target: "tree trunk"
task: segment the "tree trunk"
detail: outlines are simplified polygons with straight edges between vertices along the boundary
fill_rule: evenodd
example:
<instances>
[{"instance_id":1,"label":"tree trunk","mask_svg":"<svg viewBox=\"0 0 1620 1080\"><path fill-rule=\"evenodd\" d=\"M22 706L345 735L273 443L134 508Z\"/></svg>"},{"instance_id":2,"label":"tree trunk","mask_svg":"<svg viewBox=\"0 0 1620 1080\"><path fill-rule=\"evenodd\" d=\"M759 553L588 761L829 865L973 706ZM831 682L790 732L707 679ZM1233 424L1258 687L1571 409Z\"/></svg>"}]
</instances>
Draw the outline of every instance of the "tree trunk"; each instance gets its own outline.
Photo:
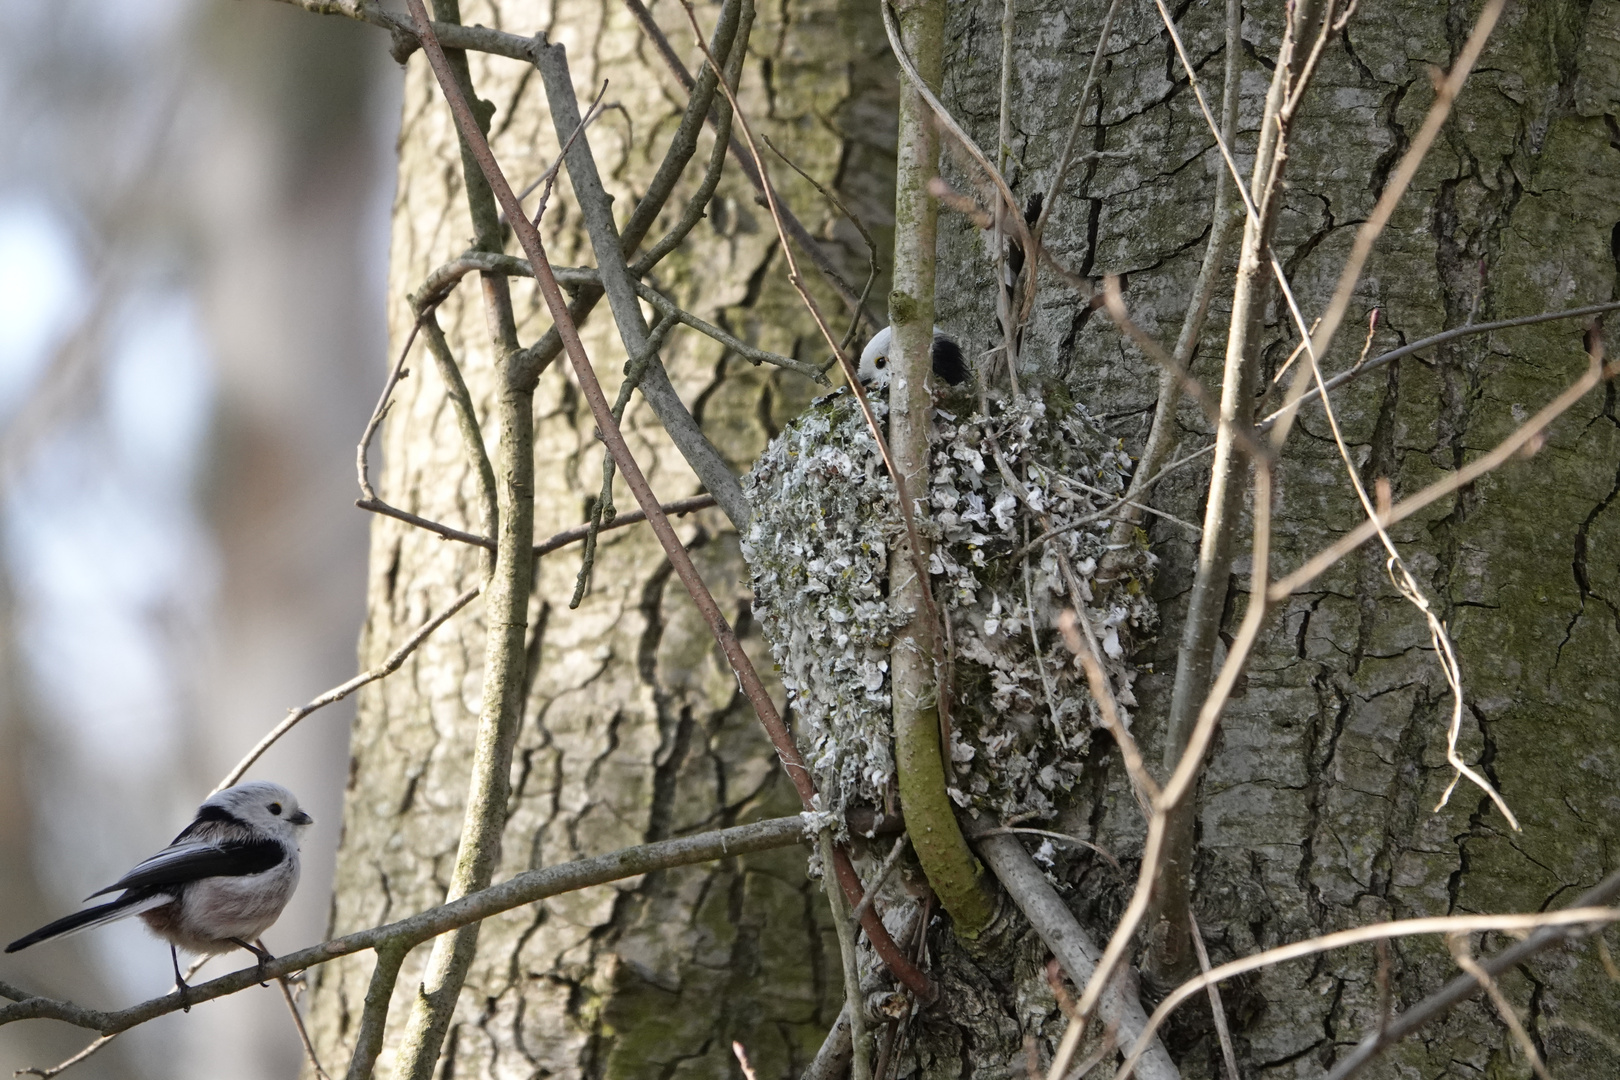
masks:
<instances>
[{"instance_id":1,"label":"tree trunk","mask_svg":"<svg viewBox=\"0 0 1620 1080\"><path fill-rule=\"evenodd\" d=\"M840 1009L837 949L818 882L808 880L798 848L654 875L561 898L487 922L444 1049L443 1075L716 1076L734 1068L730 1041L741 1040L764 1077L798 1074ZM529 702L513 760L510 811L497 877L639 843L796 811L797 800L707 628L644 525L602 534L590 594L570 611L581 548L569 547L539 560L529 621ZM455 855L478 709L485 627L480 600L424 644L401 672L363 694L355 727L332 928L338 934L441 903ZM876 13L854 3L796 0L758 7L740 97L756 126L886 238L892 218L894 80L883 60ZM550 16L534 4L465 5L463 21L527 30L545 27L566 48L583 111L607 78L606 109L588 137L622 225L661 159L687 99L623 6L562 2ZM666 295L759 347L809 359L822 355L813 326L786 283L772 224L733 162L698 229L653 276ZM458 146L442 96L419 53L408 64L391 274L393 349L402 346L415 318L404 298L472 242ZM383 433L382 497L400 508L484 533L477 472L467 463L442 381L419 341ZM708 339L678 328L663 351L673 384L738 473L818 389L803 376L750 364ZM482 574L482 554L381 517L373 527L369 612L360 663L372 666ZM602 452L589 411L565 362L544 372L536 398L536 539L579 524L600 487ZM521 63L471 54L476 93L496 105L491 144L516 188L538 177L559 152L538 76ZM711 590L767 673L770 668L750 615L736 533L717 509L674 521ZM317 1041L328 1065L347 1060L369 977L370 958L331 966L320 975L312 1009ZM494 408L494 348L470 279L437 315L482 418ZM696 495L696 481L638 396L625 413L625 435L662 501ZM777 182L859 289L869 260L861 238L778 160ZM558 266L594 263L565 172L541 228ZM626 357L604 303L581 334L611 398ZM405 961L379 1072L386 1075L427 951ZM531 280L512 281L520 342L528 346L550 326ZM700 181L713 139L708 133L644 248L672 224ZM695 72L691 32L677 6L657 9L667 37ZM706 35L718 6L701 6ZM635 506L620 485L620 513Z\"/></svg>"},{"instance_id":2,"label":"tree trunk","mask_svg":"<svg viewBox=\"0 0 1620 1080\"><path fill-rule=\"evenodd\" d=\"M1611 385L1563 416L1542 448L1391 530L1456 643L1464 681L1461 756L1495 783L1525 827L1520 834L1466 781L1440 811L1450 699L1422 617L1390 584L1380 551L1368 546L1289 601L1272 620L1224 721L1199 792L1192 903L1214 962L1382 918L1559 907L1614 868L1615 703L1620 697L1620 428ZM669 873L562 898L489 921L445 1048L443 1075L712 1076L729 1073L730 1040L744 1042L761 1077L797 1076L838 1009L836 945L816 889L797 850ZM1373 354L1450 327L1609 300L1617 295L1617 4L1512 3L1412 188L1379 242L1326 371L1350 367L1374 307ZM648 534L632 529L603 538L592 593L570 612L577 552L542 558L530 614L530 691L499 875L664 836L797 808L731 675ZM1078 102L1106 0L1021 0L1014 24L1010 182L1019 197L1060 198L1045 236L1054 256L1077 275L1123 274L1132 318L1167 346L1174 341L1206 243L1218 154L1153 6L1123 4L1094 97ZM355 733L332 930L343 933L438 903L455 856L485 631L475 605L362 700ZM1274 249L1308 319L1324 309L1351 243L1435 97L1429 69L1449 67L1478 15L1476 3L1366 2L1327 51L1296 123ZM1470 337L1408 356L1335 392L1334 405L1364 484L1388 477L1396 500L1480 455L1585 370L1581 323L1570 320ZM758 10L743 104L813 175L835 178L869 222L892 211L894 81L872 4L795 1ZM1064 1022L1045 975L1047 948L1005 904L996 926L967 948L937 922L928 941L942 1000L912 1021L898 1076L1023 1076L1029 1035L1043 1068ZM1361 946L1227 983L1224 1000L1243 1076L1315 1077L1379 1021L1379 955ZM550 35L568 46L582 100L608 76L610 108L588 136L624 216L684 102L621 7L561 3ZM771 223L732 173L698 240L659 276L685 305L778 352L822 356L778 271ZM1061 381L1135 453L1153 412L1156 371L1099 310L1042 268L1044 286L1020 346L1024 372ZM410 61L392 270L396 348L413 318L402 298L469 243L458 146L425 64ZM1544 954L1501 981L1555 1076L1604 1080L1620 1073L1619 992L1588 945ZM413 359L385 431L384 498L405 509L481 532L477 476L462 452L443 385L424 356ZM1144 828L1111 740L1098 733L1079 787L1052 827L1113 851L1126 873L1085 852L1057 852L1052 876L1084 925L1105 941L1129 895ZM807 381L723 358L712 341L676 337L670 373L710 437L740 471L811 394ZM371 665L481 573L482 555L379 518L361 663ZM1305 408L1278 471L1273 573L1289 571L1361 520L1319 405ZM598 484L600 453L574 383L560 368L545 373L537 400L537 538L578 522ZM1145 526L1158 559L1162 634L1139 653L1135 733L1157 762L1198 540L1186 527L1155 516ZM1367 1076L1527 1076L1526 1062L1489 1004L1470 1002L1372 1067ZM942 98L982 147L997 146L1003 3L949 4ZM949 212L940 219L937 319L975 357L1001 344L989 235ZM496 105L493 146L517 186L536 178L557 150L537 80L515 63L472 56L474 86ZM1285 6L1268 2L1245 12L1239 163L1246 181ZM747 627L746 573L726 521L712 510L679 525L718 600ZM323 970L313 1006L318 1041L329 1062L347 1055L366 988L368 961L349 960ZM467 285L439 313L482 416L492 403L493 349ZM1391 943L1388 986L1395 1009L1422 999L1457 969L1433 937ZM1178 24L1213 105L1225 61L1225 3L1181 3ZM1186 1080L1222 1072L1207 1001L1184 1005L1165 1038ZM638 403L625 425L660 498L691 495L693 478ZM558 264L590 261L565 179L542 226ZM1207 458L1160 482L1153 503L1183 521L1201 520ZM1277 376L1299 337L1276 290L1263 318L1262 381ZM1193 367L1206 386L1218 385L1228 310L1220 294ZM1077 109L1084 152L1061 194L1043 190ZM604 315L584 332L600 373L616 372L624 353ZM945 139L943 174L961 192L987 191L974 166ZM538 10L466 10L465 19L525 30L546 25ZM547 326L528 282L513 284L525 345ZM1197 407L1179 410L1180 454L1208 444L1212 429ZM1228 590L1227 630L1243 617L1252 569L1242 555ZM814 222L823 210L813 192L777 170L791 205ZM413 995L425 950L410 957L395 994L397 1020ZM691 56L689 32L674 8L658 12L678 51Z\"/></svg>"},{"instance_id":3,"label":"tree trunk","mask_svg":"<svg viewBox=\"0 0 1620 1080\"><path fill-rule=\"evenodd\" d=\"M1532 461L1515 462L1397 527L1393 535L1456 641L1465 684L1461 756L1495 783L1525 827L1517 834L1466 780L1440 812L1450 698L1421 615L1393 589L1376 543L1364 547L1276 613L1226 715L1199 792L1194 907L1214 963L1326 932L1389 918L1560 907L1615 868L1613 791L1620 769L1613 737L1620 698L1620 430L1611 383L1566 413ZM1616 44L1620 4L1510 4L1442 134L1377 247L1325 371L1343 371L1359 354L1370 308L1381 310L1370 356L1451 327L1606 301L1617 297ZM1215 170L1224 167L1157 13L1150 4L1123 5L1096 98L1076 103L1107 2L1033 3L1018 3L1013 104L1013 190L1024 199L1048 182L1074 108L1086 109L1080 148L1114 153L1076 167L1046 234L1055 255L1076 273L1125 275L1129 311L1167 349L1174 343L1203 253ZM1296 124L1276 251L1308 320L1324 309L1353 238L1434 99L1429 70L1450 68L1482 5L1365 1L1327 55ZM1586 369L1581 320L1473 336L1405 358L1334 393L1338 417L1365 485L1389 476L1397 500L1485 452ZM1361 946L1226 984L1225 1000L1243 1076L1314 1076L1378 1024L1376 951ZM1145 437L1157 371L1106 319L1049 276L1023 344L1023 364L1061 378L1136 451ZM1589 944L1547 953L1502 981L1554 1076L1606 1078L1620 1072L1619 995ZM1290 571L1363 518L1319 407L1307 407L1284 453L1277 483L1273 576ZM1128 897L1144 827L1106 735L1094 746L1088 785L1056 828L1103 845L1125 862L1127 879L1085 854L1060 863L1081 921L1106 938ZM1480 998L1372 1066L1367 1076L1529 1076L1508 1031ZM1143 655L1135 733L1156 762L1198 540L1185 527L1150 517L1163 630ZM1002 3L983 0L951 6L944 100L984 148L995 146ZM940 326L964 336L969 354L1000 344L982 234L956 216L941 225ZM1237 158L1246 184L1284 5L1246 4L1244 95ZM1426 936L1391 943L1393 1007L1414 1003L1457 972L1443 942ZM1219 112L1225 4L1172 4L1210 106ZM1222 1072L1206 1002L1185 1004L1166 1039L1188 1080ZM1208 458L1158 484L1154 503L1185 521L1201 521ZM1269 383L1300 339L1274 289L1260 373ZM1194 369L1206 387L1218 387L1227 316L1219 293ZM1212 429L1196 406L1182 405L1180 456L1207 444ZM1249 598L1246 554L1230 584L1225 633L1234 632ZM975 170L947 152L946 176L964 191L978 184ZM1495 951L1509 940L1491 933L1475 952ZM1002 1061L1018 1055L1007 1023ZM966 1075L952 1059L936 1075Z\"/></svg>"}]
</instances>

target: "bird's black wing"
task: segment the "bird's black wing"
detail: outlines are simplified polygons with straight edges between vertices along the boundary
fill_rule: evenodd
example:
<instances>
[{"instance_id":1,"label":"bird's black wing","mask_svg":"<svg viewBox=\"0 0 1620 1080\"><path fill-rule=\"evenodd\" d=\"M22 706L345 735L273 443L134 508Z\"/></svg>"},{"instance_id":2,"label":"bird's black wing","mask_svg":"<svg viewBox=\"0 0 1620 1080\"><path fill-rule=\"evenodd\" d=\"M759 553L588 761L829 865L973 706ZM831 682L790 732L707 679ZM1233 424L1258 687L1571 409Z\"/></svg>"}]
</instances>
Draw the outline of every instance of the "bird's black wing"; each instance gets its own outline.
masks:
<instances>
[{"instance_id":1,"label":"bird's black wing","mask_svg":"<svg viewBox=\"0 0 1620 1080\"><path fill-rule=\"evenodd\" d=\"M95 893L91 897L115 891L179 885L205 878L242 876L260 873L273 868L286 858L286 849L275 840L262 839L251 841L227 841L218 843L186 842L174 844L141 863L113 884Z\"/></svg>"},{"instance_id":2,"label":"bird's black wing","mask_svg":"<svg viewBox=\"0 0 1620 1080\"><path fill-rule=\"evenodd\" d=\"M936 334L932 340L931 357L932 372L951 386L959 385L968 380L970 373L962 351L957 342L944 334Z\"/></svg>"}]
</instances>

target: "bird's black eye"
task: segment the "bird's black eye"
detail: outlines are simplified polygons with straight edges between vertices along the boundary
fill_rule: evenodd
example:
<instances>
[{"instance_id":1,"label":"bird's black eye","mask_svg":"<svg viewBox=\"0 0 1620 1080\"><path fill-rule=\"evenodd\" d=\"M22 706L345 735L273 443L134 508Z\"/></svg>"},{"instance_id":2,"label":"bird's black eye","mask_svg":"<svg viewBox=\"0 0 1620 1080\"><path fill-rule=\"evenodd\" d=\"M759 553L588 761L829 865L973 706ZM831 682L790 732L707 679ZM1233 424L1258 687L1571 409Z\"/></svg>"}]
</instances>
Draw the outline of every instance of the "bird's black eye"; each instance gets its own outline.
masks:
<instances>
[{"instance_id":1,"label":"bird's black eye","mask_svg":"<svg viewBox=\"0 0 1620 1080\"><path fill-rule=\"evenodd\" d=\"M279 816L282 811L282 805L278 802L273 802L267 806L271 814Z\"/></svg>"},{"instance_id":2,"label":"bird's black eye","mask_svg":"<svg viewBox=\"0 0 1620 1080\"><path fill-rule=\"evenodd\" d=\"M874 360L876 368L882 369L886 367L887 361L887 356L880 356Z\"/></svg>"}]
</instances>

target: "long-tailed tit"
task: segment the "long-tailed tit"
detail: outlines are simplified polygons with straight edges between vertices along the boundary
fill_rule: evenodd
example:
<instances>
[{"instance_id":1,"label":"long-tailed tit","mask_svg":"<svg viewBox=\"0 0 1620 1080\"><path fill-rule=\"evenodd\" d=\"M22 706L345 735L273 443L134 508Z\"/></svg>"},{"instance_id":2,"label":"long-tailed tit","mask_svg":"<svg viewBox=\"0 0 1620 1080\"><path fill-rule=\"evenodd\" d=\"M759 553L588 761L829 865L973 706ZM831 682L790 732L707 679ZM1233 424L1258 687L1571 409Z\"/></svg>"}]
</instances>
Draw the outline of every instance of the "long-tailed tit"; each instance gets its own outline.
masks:
<instances>
[{"instance_id":1,"label":"long-tailed tit","mask_svg":"<svg viewBox=\"0 0 1620 1080\"><path fill-rule=\"evenodd\" d=\"M228 788L209 797L200 807L194 820L166 847L90 898L121 890L118 898L59 919L7 945L8 954L37 943L136 915L170 944L177 984L182 994L188 990L180 971L175 947L200 955L211 955L239 947L253 953L262 965L273 957L253 942L274 923L295 891L300 875L299 844L301 831L313 822L289 790L272 782L254 781Z\"/></svg>"},{"instance_id":2,"label":"long-tailed tit","mask_svg":"<svg viewBox=\"0 0 1620 1080\"><path fill-rule=\"evenodd\" d=\"M890 380L888 364L892 347L892 327L886 326L877 332L863 350L858 367L858 377L862 383L873 389L880 389L887 386ZM932 339L931 364L933 374L951 386L956 386L966 381L970 374L960 347L954 340L936 328Z\"/></svg>"}]
</instances>

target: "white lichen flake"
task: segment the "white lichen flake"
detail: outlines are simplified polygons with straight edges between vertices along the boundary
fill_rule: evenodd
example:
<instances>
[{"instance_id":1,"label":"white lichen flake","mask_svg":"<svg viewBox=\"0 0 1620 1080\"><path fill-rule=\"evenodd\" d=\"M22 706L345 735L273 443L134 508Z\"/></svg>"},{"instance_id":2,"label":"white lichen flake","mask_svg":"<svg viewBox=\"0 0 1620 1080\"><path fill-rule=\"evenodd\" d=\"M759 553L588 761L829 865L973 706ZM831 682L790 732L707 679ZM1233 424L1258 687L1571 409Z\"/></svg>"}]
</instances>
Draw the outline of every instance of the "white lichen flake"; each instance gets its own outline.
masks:
<instances>
[{"instance_id":1,"label":"white lichen flake","mask_svg":"<svg viewBox=\"0 0 1620 1080\"><path fill-rule=\"evenodd\" d=\"M1110 510L1127 484L1132 460L1079 405L1021 396L991 399L988 418L976 410L966 419L935 409L931 492L920 526L933 545L930 566L935 598L951 622L955 685L950 795L973 815L1049 817L1079 775L1096 716L1084 678L1055 630L1059 614L1070 604L1055 550L1060 544L1077 574L1120 704L1133 705L1130 645L1152 629L1157 616L1146 589L1154 560L1141 538L1115 555L1117 580L1102 607L1091 584L1107 551ZM888 549L903 532L892 484L854 396L845 390L818 400L767 448L744 483L755 513L741 547L753 573L754 605L786 687L806 756L829 808L841 812L850 802L882 806L893 791L888 657L894 633L911 618L887 600ZM1022 499L1007 485L993 447L1024 494ZM880 419L887 416L884 401L873 398Z\"/></svg>"}]
</instances>

